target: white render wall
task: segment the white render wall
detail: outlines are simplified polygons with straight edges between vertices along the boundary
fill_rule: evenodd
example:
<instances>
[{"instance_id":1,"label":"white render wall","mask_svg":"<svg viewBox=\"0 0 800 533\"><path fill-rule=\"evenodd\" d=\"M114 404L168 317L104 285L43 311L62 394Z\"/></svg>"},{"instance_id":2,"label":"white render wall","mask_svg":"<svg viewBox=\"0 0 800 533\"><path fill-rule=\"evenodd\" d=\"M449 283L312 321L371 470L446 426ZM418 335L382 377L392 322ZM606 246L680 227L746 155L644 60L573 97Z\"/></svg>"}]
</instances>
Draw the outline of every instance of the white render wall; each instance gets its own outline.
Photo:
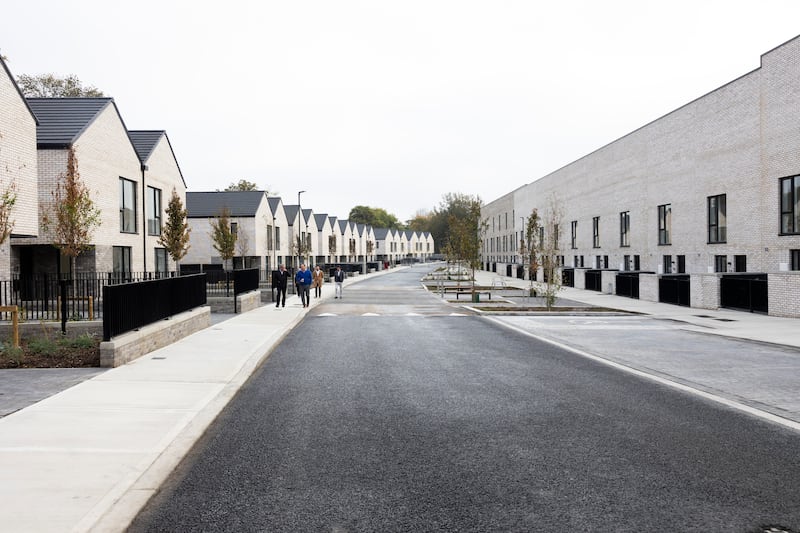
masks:
<instances>
[{"instance_id":1,"label":"white render wall","mask_svg":"<svg viewBox=\"0 0 800 533\"><path fill-rule=\"evenodd\" d=\"M685 255L687 274L713 273L714 255L725 255L732 264L736 255L747 255L747 272L777 273L789 260L789 250L800 248L800 235L779 235L779 178L800 175L800 37L762 55L761 67L568 165L486 205L481 214L490 224L486 239L513 235L520 225L491 229L491 220L525 216L535 207L544 214L553 195L563 211L560 227L560 251L567 266L573 266L573 256L584 256L586 267L594 267L596 256L608 256L609 268L619 268L624 255L640 255L640 270L660 273L664 255ZM714 245L707 242L707 197L725 193L727 204L727 242ZM658 245L658 205L672 204L672 244ZM692 306L713 307L718 300L707 281L696 285L692 279ZM519 260L511 252L491 252L488 239L483 257L490 262L507 263ZM629 248L620 246L619 213L630 212ZM592 217L600 217L600 247L592 247ZM571 221L578 221L576 249L570 247ZM800 303L796 304L788 316L800 316ZM795 293L795 301L800 302L800 294Z\"/></svg>"}]
</instances>

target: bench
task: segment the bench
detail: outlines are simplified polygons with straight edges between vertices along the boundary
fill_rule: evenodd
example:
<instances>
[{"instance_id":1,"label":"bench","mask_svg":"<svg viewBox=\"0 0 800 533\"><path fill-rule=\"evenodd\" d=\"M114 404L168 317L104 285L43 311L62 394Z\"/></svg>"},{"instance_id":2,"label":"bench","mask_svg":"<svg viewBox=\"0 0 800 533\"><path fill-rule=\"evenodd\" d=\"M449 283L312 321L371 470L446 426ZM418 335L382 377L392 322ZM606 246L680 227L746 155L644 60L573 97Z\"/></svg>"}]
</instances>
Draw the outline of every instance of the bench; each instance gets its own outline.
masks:
<instances>
[{"instance_id":1,"label":"bench","mask_svg":"<svg viewBox=\"0 0 800 533\"><path fill-rule=\"evenodd\" d=\"M460 295L469 295L473 294L473 292L469 290L463 290L459 291L456 291L456 297L458 301ZM491 300L491 292L487 291L475 291L474 295L475 294L479 294L477 295L483 294L487 295L489 300Z\"/></svg>"}]
</instances>

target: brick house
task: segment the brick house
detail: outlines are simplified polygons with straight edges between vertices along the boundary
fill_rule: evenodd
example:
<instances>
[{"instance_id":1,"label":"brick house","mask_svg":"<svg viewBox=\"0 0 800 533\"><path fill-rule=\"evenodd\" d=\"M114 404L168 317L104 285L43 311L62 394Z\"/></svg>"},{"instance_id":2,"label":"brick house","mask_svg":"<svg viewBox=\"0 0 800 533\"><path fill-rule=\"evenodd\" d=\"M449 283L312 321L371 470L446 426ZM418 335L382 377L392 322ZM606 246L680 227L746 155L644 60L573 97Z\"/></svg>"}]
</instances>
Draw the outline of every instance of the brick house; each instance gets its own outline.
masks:
<instances>
[{"instance_id":1,"label":"brick house","mask_svg":"<svg viewBox=\"0 0 800 533\"><path fill-rule=\"evenodd\" d=\"M38 204L41 212L50 212L54 200L52 195L60 178L66 171L69 149L74 150L80 176L101 216L101 224L93 230L91 248L78 256L75 267L78 272L108 272L125 273L157 270L157 236L149 233L160 232L158 227L145 228L145 220L163 221L165 205L161 205L159 214L147 212L148 202L141 202L141 195L153 197L156 191L171 191L173 187L183 199L185 192L185 185L164 132L152 133L146 142L140 134L143 162L112 98L28 98L27 102L38 120L37 145ZM42 273L69 273L70 261L54 248L52 228L47 228L40 224L36 238L13 238L12 243L12 266L23 276Z\"/></svg>"},{"instance_id":2,"label":"brick house","mask_svg":"<svg viewBox=\"0 0 800 533\"><path fill-rule=\"evenodd\" d=\"M521 263L518 244L523 233L525 221L535 207L540 214L560 210L558 233L560 263L573 274L575 288L584 288L589 270L601 271L601 290L614 293L617 272L638 271L639 298L660 301L660 284L675 279L670 276L683 275L689 284L689 302L692 307L715 309L725 303L724 285L751 278L769 287L763 295L770 315L800 317L800 128L800 36L762 55L760 67L581 158L545 176L504 195L482 207L482 216L489 226L483 242L483 259L488 269L504 272Z\"/></svg>"}]
</instances>

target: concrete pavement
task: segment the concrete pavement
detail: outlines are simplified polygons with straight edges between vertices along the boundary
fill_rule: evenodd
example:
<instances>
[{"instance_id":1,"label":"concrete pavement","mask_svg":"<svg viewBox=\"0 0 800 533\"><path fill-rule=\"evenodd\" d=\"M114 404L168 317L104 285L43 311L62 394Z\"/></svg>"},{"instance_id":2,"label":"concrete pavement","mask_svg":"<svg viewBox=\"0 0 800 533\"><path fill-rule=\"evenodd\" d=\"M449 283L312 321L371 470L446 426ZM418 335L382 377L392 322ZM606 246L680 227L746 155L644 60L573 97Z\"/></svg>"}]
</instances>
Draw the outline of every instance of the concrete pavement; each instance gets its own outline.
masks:
<instances>
[{"instance_id":1,"label":"concrete pavement","mask_svg":"<svg viewBox=\"0 0 800 533\"><path fill-rule=\"evenodd\" d=\"M306 312L296 297L290 297L286 308L277 310L271 305L231 318L121 367L106 371L73 387L0 419L0 530L13 532L122 531L275 345L303 318ZM709 311L641 301L568 288L559 296L600 306L633 311L668 320L679 320L698 331L800 347L800 321L723 310ZM493 273L479 272L478 283L488 285L501 278ZM507 284L525 288L528 282L502 277ZM331 298L334 286L328 282L323 288L323 299ZM370 275L347 280L346 285L374 276ZM312 307L322 300L311 299Z\"/></svg>"}]
</instances>

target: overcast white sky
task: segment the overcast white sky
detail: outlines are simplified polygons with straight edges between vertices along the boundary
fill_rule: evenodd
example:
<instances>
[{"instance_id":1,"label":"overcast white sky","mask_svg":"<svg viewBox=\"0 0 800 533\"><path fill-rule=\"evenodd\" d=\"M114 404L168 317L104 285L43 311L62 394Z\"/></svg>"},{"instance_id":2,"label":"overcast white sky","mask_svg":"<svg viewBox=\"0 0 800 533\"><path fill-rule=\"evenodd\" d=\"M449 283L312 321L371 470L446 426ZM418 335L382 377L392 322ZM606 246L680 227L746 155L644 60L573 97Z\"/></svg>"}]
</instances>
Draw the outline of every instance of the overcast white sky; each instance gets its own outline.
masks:
<instances>
[{"instance_id":1,"label":"overcast white sky","mask_svg":"<svg viewBox=\"0 0 800 533\"><path fill-rule=\"evenodd\" d=\"M286 203L296 203L298 190L304 190L302 205L344 218L355 204L383 208L403 220L437 205L446 192L463 192L489 201L551 172L759 66L760 55L800 34L800 3L796 0L596 0L547 2L504 0L301 1L229 0L223 2L152 0L109 2L105 0L5 1L0 16L0 48L14 74L69 73L113 96L129 129L166 129L190 191L220 190L242 178L279 193Z\"/></svg>"}]
</instances>

